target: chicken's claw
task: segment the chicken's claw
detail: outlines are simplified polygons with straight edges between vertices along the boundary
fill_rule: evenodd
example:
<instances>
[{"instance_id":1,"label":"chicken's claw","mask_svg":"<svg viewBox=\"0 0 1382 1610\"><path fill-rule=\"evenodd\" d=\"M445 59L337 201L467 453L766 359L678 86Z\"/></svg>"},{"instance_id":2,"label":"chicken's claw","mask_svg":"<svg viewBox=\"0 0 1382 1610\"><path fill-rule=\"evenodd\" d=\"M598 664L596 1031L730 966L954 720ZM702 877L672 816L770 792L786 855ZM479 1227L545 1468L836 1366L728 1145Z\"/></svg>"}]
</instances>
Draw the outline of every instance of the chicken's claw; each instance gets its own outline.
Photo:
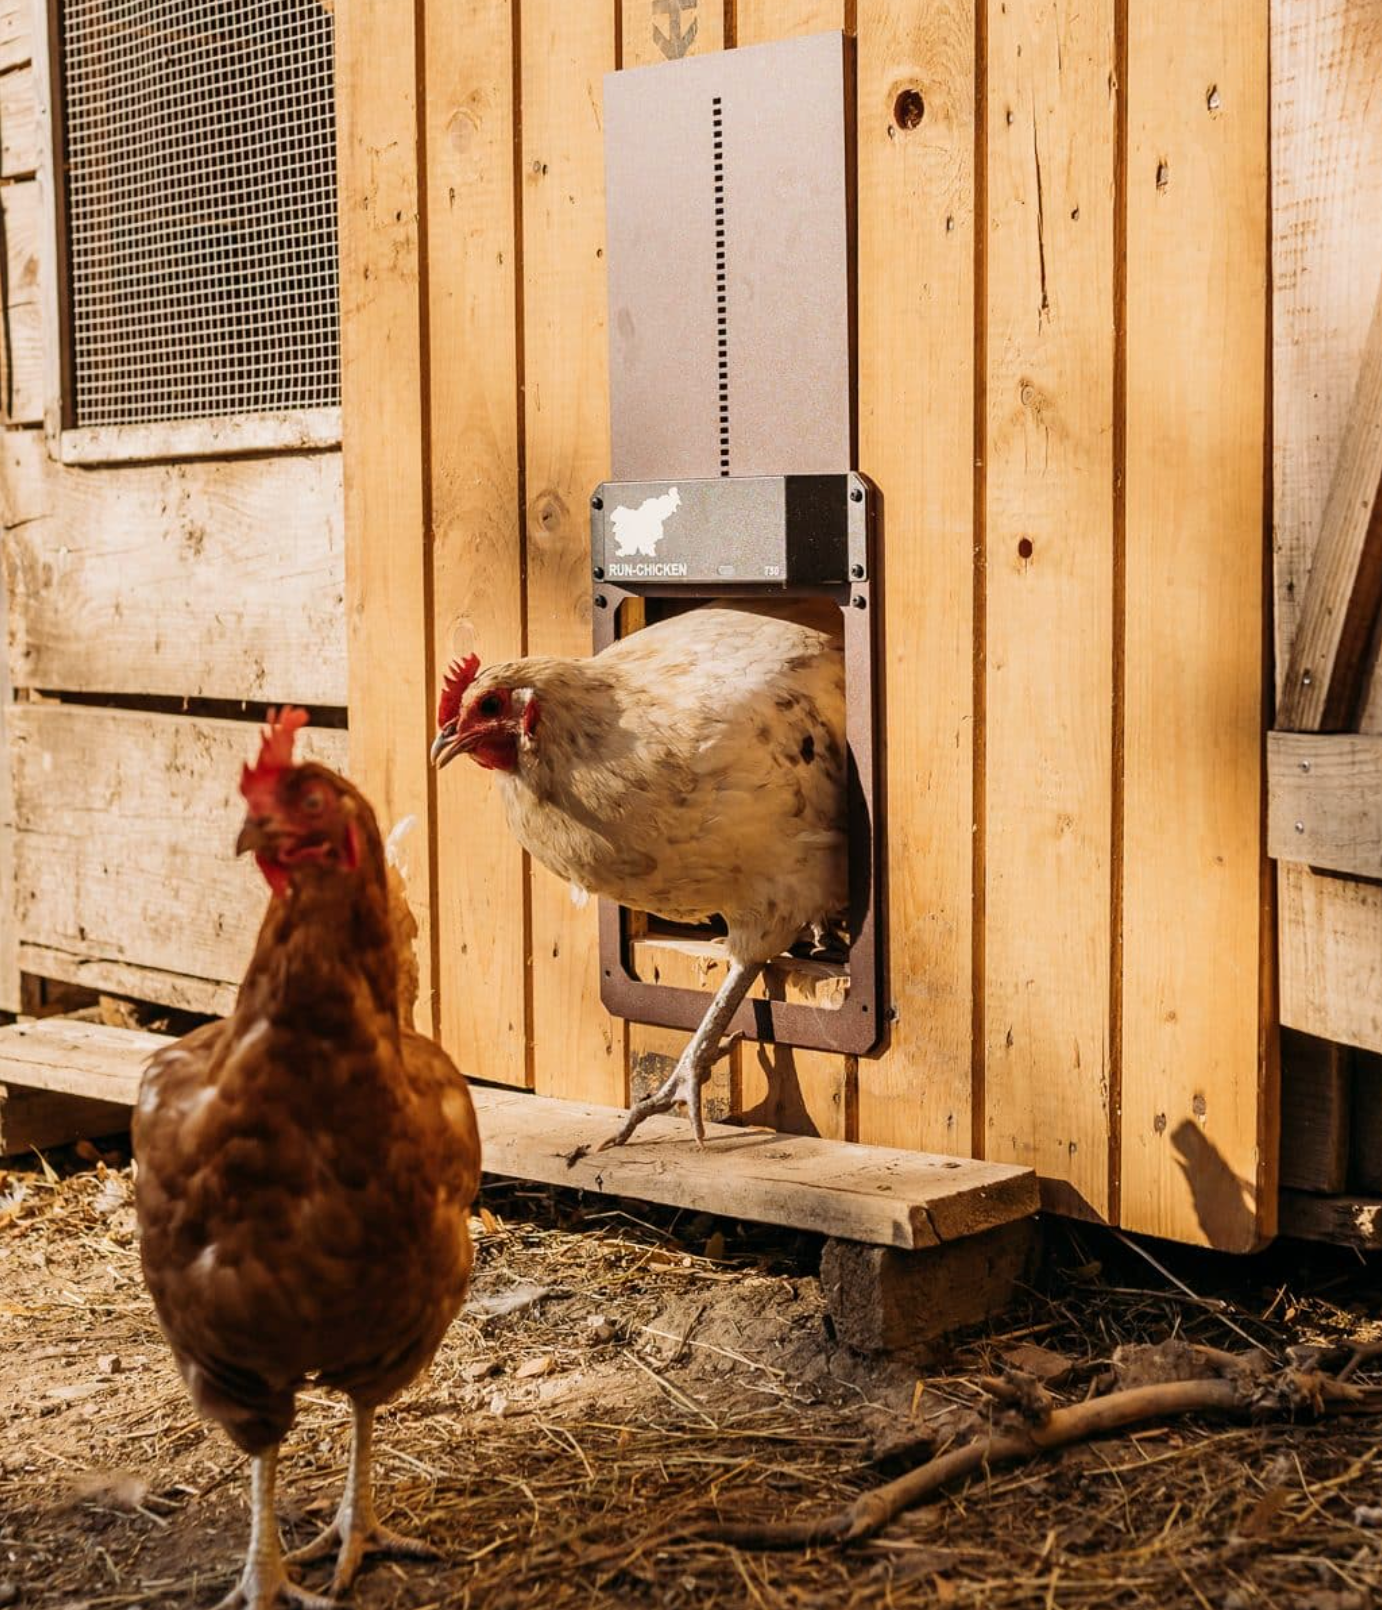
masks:
<instances>
[{"instance_id":1,"label":"chicken's claw","mask_svg":"<svg viewBox=\"0 0 1382 1610\"><path fill-rule=\"evenodd\" d=\"M437 1561L441 1557L438 1551L424 1541L398 1533L378 1522L351 1526L343 1539L339 1516L329 1526L307 1545L287 1555L288 1563L303 1564L320 1559L338 1547L331 1588L333 1598L343 1593L350 1586L366 1558L375 1555ZM328 1605L334 1601L327 1599L319 1602Z\"/></svg>"},{"instance_id":2,"label":"chicken's claw","mask_svg":"<svg viewBox=\"0 0 1382 1610\"><path fill-rule=\"evenodd\" d=\"M307 1591L289 1578L280 1561L276 1570L259 1570L254 1563L247 1564L245 1571L230 1592L216 1604L213 1610L277 1610L281 1606L290 1606L294 1610L337 1610L336 1599Z\"/></svg>"}]
</instances>

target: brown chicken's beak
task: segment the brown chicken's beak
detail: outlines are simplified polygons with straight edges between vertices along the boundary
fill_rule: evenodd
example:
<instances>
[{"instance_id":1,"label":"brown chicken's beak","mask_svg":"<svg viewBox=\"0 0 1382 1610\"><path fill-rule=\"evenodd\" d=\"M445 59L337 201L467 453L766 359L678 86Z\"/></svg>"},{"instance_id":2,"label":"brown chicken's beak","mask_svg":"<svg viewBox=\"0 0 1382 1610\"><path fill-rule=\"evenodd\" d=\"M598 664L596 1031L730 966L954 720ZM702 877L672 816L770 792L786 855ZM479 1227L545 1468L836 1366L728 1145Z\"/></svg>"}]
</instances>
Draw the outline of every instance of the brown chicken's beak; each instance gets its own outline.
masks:
<instances>
[{"instance_id":1,"label":"brown chicken's beak","mask_svg":"<svg viewBox=\"0 0 1382 1610\"><path fill-rule=\"evenodd\" d=\"M236 856L249 852L260 852L269 849L273 840L270 818L247 815L241 827L235 846Z\"/></svg>"}]
</instances>

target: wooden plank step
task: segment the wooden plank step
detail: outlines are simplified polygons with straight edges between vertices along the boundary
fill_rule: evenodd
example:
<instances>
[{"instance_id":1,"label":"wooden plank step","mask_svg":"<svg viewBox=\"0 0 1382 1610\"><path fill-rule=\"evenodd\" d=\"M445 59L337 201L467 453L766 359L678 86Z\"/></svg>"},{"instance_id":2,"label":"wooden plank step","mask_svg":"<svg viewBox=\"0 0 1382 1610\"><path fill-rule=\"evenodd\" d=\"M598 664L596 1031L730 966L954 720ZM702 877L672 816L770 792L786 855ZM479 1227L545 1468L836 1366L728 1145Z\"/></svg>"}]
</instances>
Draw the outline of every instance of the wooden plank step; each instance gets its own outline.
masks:
<instances>
[{"instance_id":1,"label":"wooden plank step","mask_svg":"<svg viewBox=\"0 0 1382 1610\"><path fill-rule=\"evenodd\" d=\"M472 1085L488 1172L796 1228L844 1239L900 1248L934 1246L1031 1215L1038 1207L1037 1179L1030 1169L718 1124L708 1125L705 1151L695 1149L684 1118L650 1119L628 1147L566 1161L579 1147L595 1145L616 1127L620 1110ZM134 1105L143 1063L168 1037L57 1018L0 1028L0 1084L56 1090Z\"/></svg>"}]
</instances>

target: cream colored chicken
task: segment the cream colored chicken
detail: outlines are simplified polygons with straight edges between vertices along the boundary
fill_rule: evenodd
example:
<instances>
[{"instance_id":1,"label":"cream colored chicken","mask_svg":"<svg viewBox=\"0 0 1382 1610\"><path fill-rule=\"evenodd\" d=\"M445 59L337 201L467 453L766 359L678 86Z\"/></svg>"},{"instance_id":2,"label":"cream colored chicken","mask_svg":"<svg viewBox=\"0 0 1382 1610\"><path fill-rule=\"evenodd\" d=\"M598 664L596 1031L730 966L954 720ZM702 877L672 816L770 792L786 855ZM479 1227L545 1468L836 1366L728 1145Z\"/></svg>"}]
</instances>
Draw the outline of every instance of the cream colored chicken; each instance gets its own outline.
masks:
<instances>
[{"instance_id":1,"label":"cream colored chicken","mask_svg":"<svg viewBox=\"0 0 1382 1610\"><path fill-rule=\"evenodd\" d=\"M703 1140L700 1094L738 1006L767 961L846 906L844 667L839 613L833 604L795 601L774 606L717 603L675 616L622 639L591 659L530 658L480 669L475 656L451 667L443 691L432 757L439 768L463 753L497 774L511 828L534 859L579 888L677 922L724 918L731 970L663 1087L635 1104L621 1129L604 1144L622 1144L648 1115L685 1102L697 1141Z\"/></svg>"}]
</instances>

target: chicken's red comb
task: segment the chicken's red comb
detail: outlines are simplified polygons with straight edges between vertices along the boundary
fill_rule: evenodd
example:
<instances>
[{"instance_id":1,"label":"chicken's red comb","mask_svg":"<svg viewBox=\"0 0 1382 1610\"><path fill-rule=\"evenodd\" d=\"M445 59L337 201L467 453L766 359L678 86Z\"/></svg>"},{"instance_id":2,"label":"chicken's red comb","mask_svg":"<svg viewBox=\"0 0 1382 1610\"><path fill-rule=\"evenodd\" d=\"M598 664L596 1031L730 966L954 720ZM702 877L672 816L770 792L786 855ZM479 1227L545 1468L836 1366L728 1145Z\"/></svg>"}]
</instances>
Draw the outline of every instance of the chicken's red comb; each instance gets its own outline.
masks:
<instances>
[{"instance_id":1,"label":"chicken's red comb","mask_svg":"<svg viewBox=\"0 0 1382 1610\"><path fill-rule=\"evenodd\" d=\"M479 656L473 653L461 661L452 661L444 678L438 709L438 727L444 727L458 716L461 702L467 689L473 681L480 668Z\"/></svg>"},{"instance_id":2,"label":"chicken's red comb","mask_svg":"<svg viewBox=\"0 0 1382 1610\"><path fill-rule=\"evenodd\" d=\"M309 722L308 712L300 708L285 705L281 710L272 708L267 711L265 727L262 732L259 755L253 769L247 763L242 769L240 790L247 799L255 792L271 784L278 774L294 765L293 746L295 733Z\"/></svg>"}]
</instances>

